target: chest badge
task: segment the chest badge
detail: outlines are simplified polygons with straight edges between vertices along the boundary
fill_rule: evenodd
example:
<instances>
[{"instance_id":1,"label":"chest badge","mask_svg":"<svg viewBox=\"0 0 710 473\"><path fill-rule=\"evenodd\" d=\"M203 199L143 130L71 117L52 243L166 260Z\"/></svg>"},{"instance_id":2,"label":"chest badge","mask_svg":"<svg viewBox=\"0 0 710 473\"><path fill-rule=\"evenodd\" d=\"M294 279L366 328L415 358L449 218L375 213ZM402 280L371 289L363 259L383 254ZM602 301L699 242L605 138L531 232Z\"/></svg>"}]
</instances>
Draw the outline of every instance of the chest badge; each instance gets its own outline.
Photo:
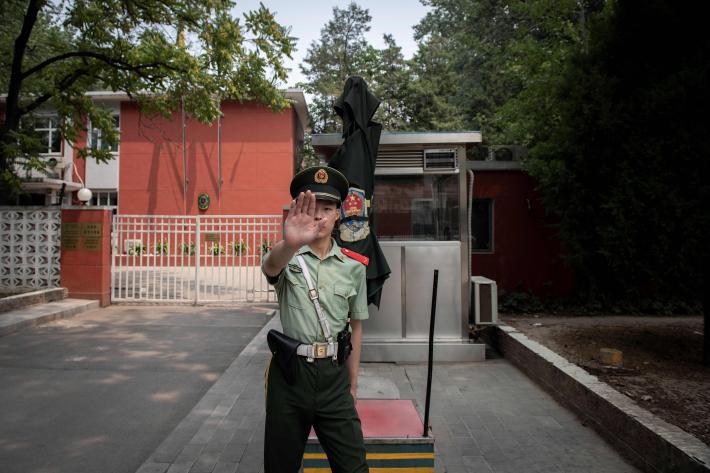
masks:
<instances>
[{"instance_id":1,"label":"chest badge","mask_svg":"<svg viewBox=\"0 0 710 473\"><path fill-rule=\"evenodd\" d=\"M302 270L300 266L296 264L290 263L289 265L288 263L289 270L293 273L302 273Z\"/></svg>"}]
</instances>

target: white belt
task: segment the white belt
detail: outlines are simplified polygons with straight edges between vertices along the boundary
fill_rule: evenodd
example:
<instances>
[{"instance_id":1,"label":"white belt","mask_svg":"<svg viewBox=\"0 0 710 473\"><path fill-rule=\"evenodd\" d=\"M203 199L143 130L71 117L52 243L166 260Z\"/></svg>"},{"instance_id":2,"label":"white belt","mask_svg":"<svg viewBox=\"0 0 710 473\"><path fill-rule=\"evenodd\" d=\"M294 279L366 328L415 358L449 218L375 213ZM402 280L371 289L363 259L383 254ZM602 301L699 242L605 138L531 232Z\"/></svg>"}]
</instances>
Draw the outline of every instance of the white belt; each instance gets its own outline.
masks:
<instances>
[{"instance_id":1,"label":"white belt","mask_svg":"<svg viewBox=\"0 0 710 473\"><path fill-rule=\"evenodd\" d=\"M313 359L318 359L332 357L337 354L338 344L337 342L331 343L317 343L311 344L303 344L298 346L296 351L297 355L306 357L309 362L313 361Z\"/></svg>"}]
</instances>

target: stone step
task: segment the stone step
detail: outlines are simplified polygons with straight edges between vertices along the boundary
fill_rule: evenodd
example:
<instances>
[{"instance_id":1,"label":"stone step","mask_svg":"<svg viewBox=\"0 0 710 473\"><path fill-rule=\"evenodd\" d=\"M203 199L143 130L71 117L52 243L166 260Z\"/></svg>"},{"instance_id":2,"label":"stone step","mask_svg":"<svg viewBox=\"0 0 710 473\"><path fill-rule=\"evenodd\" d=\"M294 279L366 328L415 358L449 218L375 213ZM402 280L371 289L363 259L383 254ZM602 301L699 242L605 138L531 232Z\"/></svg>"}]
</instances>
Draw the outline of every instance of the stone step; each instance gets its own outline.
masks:
<instances>
[{"instance_id":1,"label":"stone step","mask_svg":"<svg viewBox=\"0 0 710 473\"><path fill-rule=\"evenodd\" d=\"M92 309L99 308L99 301L95 300L75 299L70 298L61 300L28 306L6 312L0 313L0 337L23 329L56 320L71 317L81 313Z\"/></svg>"},{"instance_id":2,"label":"stone step","mask_svg":"<svg viewBox=\"0 0 710 473\"><path fill-rule=\"evenodd\" d=\"M0 298L0 313L18 309L22 307L65 299L67 296L67 288L58 287L56 288L48 288Z\"/></svg>"}]
</instances>

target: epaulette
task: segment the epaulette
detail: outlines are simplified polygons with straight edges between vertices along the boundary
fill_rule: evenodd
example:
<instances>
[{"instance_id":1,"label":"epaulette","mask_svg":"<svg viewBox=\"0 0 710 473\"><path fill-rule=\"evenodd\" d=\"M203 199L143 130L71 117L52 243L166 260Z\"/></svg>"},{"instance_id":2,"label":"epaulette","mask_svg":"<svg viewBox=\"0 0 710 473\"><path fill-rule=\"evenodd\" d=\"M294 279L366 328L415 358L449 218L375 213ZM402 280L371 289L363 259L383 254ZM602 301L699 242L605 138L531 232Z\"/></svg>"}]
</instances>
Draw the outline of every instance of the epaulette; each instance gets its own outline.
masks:
<instances>
[{"instance_id":1,"label":"epaulette","mask_svg":"<svg viewBox=\"0 0 710 473\"><path fill-rule=\"evenodd\" d=\"M341 248L342 253L347 256L361 263L366 266L369 264L369 258L365 256L346 248Z\"/></svg>"}]
</instances>

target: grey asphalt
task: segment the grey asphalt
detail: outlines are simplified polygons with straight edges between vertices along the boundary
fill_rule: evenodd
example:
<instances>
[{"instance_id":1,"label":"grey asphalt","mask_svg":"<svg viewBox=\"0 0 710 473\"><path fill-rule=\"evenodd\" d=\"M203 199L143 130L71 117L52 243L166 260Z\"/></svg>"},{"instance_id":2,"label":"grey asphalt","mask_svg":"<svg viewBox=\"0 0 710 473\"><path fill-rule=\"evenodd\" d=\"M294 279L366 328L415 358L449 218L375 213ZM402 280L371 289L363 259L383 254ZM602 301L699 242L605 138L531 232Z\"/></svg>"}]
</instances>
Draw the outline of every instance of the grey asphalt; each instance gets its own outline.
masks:
<instances>
[{"instance_id":1,"label":"grey asphalt","mask_svg":"<svg viewBox=\"0 0 710 473\"><path fill-rule=\"evenodd\" d=\"M60 320L0 337L0 473L123 473L134 472L191 410L268 320L273 307L248 305L239 307L117 306L89 311L70 319Z\"/></svg>"},{"instance_id":2,"label":"grey asphalt","mask_svg":"<svg viewBox=\"0 0 710 473\"><path fill-rule=\"evenodd\" d=\"M0 337L0 472L5 473L229 473L258 473L262 472L264 400L263 374L270 357L264 340L267 328L278 328L278 319L266 316L273 307L252 305L233 308L142 306L115 306ZM480 363L437 363L434 370L431 423L435 437L436 473L590 472L623 473L638 472L596 434L505 359L496 357ZM413 399L421 415L427 374L425 364L366 363L361 366L359 394L361 398L375 397Z\"/></svg>"}]
</instances>

